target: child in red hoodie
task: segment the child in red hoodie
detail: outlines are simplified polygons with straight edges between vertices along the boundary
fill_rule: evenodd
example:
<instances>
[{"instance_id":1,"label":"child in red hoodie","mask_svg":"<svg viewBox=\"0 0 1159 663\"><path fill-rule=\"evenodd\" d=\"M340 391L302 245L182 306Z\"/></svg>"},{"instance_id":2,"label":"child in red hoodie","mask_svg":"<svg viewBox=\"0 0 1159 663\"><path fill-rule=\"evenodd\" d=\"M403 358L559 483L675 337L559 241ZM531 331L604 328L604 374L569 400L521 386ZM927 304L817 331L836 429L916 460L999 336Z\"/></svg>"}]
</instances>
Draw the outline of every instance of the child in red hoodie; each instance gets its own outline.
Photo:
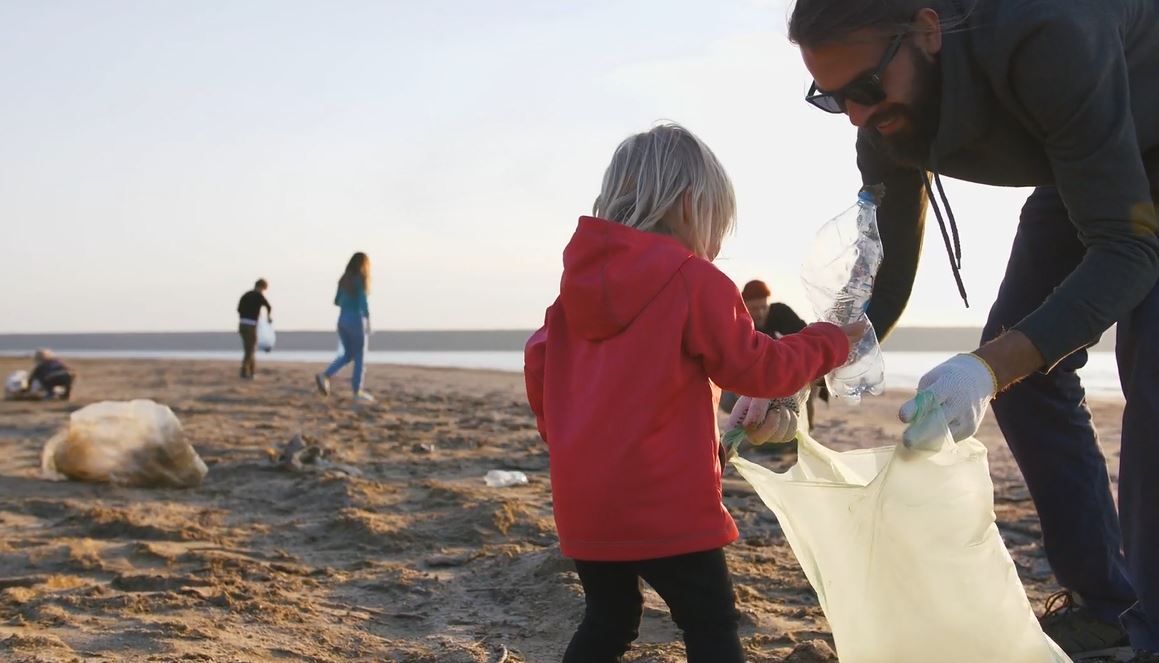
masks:
<instances>
[{"instance_id":1,"label":"child in red hoodie","mask_svg":"<svg viewBox=\"0 0 1159 663\"><path fill-rule=\"evenodd\" d=\"M586 613L564 656L564 663L617 662L637 636L642 611L641 578L662 596L683 633L689 663L743 662L734 595L722 547L738 538L737 528L722 502L716 406L718 387L763 399L792 395L846 361L850 345L843 329L821 322L777 341L757 332L734 283L711 264L736 217L732 184L710 149L679 125L665 124L626 139L617 149L590 217L582 217L564 253L560 295L546 313L544 326L529 339L525 351L525 377L529 401L549 450L554 512L562 552L573 559L585 593Z\"/></svg>"}]
</instances>

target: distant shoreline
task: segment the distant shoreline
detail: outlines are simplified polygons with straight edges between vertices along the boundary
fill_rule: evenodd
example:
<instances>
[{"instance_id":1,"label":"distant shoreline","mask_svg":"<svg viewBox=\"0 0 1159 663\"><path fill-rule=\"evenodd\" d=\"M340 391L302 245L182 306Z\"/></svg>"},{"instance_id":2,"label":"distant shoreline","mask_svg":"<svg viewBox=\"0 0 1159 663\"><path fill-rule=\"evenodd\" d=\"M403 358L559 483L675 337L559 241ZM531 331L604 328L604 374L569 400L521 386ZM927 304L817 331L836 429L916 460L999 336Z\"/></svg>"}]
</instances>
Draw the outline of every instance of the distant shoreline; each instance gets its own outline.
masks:
<instances>
[{"instance_id":1,"label":"distant shoreline","mask_svg":"<svg viewBox=\"0 0 1159 663\"><path fill-rule=\"evenodd\" d=\"M213 332L99 333L56 333L0 334L0 354L28 352L40 347L47 347L62 351L127 351L194 352L234 351L239 343L236 331ZM377 350L407 352L457 352L521 351L526 340L533 330L391 330L374 332L370 345ZM885 350L910 352L939 351L966 351L976 346L981 335L981 329L966 327L912 327L896 329L883 345ZM330 331L285 331L278 333L278 349L290 351L332 351L336 344L336 334ZM1113 329L1093 349L1097 351L1114 351Z\"/></svg>"}]
</instances>

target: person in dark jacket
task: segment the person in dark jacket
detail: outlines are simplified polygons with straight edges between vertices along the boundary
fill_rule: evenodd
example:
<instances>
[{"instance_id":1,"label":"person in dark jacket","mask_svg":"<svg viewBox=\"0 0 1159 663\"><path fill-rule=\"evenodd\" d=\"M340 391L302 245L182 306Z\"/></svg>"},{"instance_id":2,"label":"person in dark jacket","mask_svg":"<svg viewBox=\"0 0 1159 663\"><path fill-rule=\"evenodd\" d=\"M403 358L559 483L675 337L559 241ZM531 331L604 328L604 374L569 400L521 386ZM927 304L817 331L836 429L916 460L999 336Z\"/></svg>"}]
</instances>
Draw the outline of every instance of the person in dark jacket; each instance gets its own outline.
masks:
<instances>
[{"instance_id":1,"label":"person in dark jacket","mask_svg":"<svg viewBox=\"0 0 1159 663\"><path fill-rule=\"evenodd\" d=\"M808 325L786 304L779 302L771 302L772 293L768 285L762 280L751 280L744 285L741 292L744 303L753 320L756 329L769 336L778 338L799 332ZM815 402L818 398L824 402L828 403L828 392L822 379L815 382L806 403L808 427L812 429L815 419ZM722 392L720 406L723 411L730 413L740 396L731 392ZM780 447L770 447L775 452Z\"/></svg>"},{"instance_id":2,"label":"person in dark jacket","mask_svg":"<svg viewBox=\"0 0 1159 663\"><path fill-rule=\"evenodd\" d=\"M967 295L958 273L963 261L955 221L941 187L940 175L991 185L1036 187L1023 207L1006 273L977 350L951 358L922 377L918 387L940 402L956 440L975 434L992 398L997 420L1026 480L1041 520L1046 556L1064 589L1043 619L1044 630L1071 654L1126 644L1128 636L1135 661L1159 661L1159 477L1159 249L1155 203L1159 190L1159 4L1152 0L1104 0L1100 2L1046 2L1038 0L796 0L788 30L815 82L805 100L824 111L845 115L857 129L856 160L864 183L885 185L878 219L885 253L867 314L881 337L887 336L905 307L914 282L928 198L933 207L963 301ZM1125 398L1118 511L1078 374L1090 345L1116 321L1118 362ZM917 409L910 400L899 414L910 422Z\"/></svg>"},{"instance_id":3,"label":"person in dark jacket","mask_svg":"<svg viewBox=\"0 0 1159 663\"><path fill-rule=\"evenodd\" d=\"M760 280L749 280L741 290L741 296L746 309L749 313L756 330L761 331L769 314L771 308L770 304L771 292L766 283ZM722 391L720 399L720 409L730 414L741 395L728 391Z\"/></svg>"},{"instance_id":4,"label":"person in dark jacket","mask_svg":"<svg viewBox=\"0 0 1159 663\"><path fill-rule=\"evenodd\" d=\"M35 398L39 395L49 399L58 398L69 401L76 374L49 349L38 349L34 355L35 367L28 377L28 383L27 394Z\"/></svg>"},{"instance_id":5,"label":"person in dark jacket","mask_svg":"<svg viewBox=\"0 0 1159 663\"><path fill-rule=\"evenodd\" d=\"M756 328L770 335L776 334L785 335L798 332L807 325L788 305L778 302L771 302L772 294L769 286L762 280L751 280L745 284L742 290L742 297Z\"/></svg>"},{"instance_id":6,"label":"person in dark jacket","mask_svg":"<svg viewBox=\"0 0 1159 663\"><path fill-rule=\"evenodd\" d=\"M269 288L266 279L260 279L255 282L254 288L241 296L237 308L239 316L239 334L242 338L244 355L240 373L242 379L254 379L256 367L255 353L257 342L257 326L263 307L267 312L267 320L272 323L272 307L263 293Z\"/></svg>"},{"instance_id":7,"label":"person in dark jacket","mask_svg":"<svg viewBox=\"0 0 1159 663\"><path fill-rule=\"evenodd\" d=\"M764 333L775 338L779 338L791 334L797 333L806 327L807 323L787 304L780 302L767 303L771 298L771 292L762 281L753 281L762 285L768 293L765 297L767 312L762 323L756 328ZM814 382L809 397L806 402L808 427L812 430L815 420L815 403L818 399L828 404L829 394L823 378Z\"/></svg>"}]
</instances>

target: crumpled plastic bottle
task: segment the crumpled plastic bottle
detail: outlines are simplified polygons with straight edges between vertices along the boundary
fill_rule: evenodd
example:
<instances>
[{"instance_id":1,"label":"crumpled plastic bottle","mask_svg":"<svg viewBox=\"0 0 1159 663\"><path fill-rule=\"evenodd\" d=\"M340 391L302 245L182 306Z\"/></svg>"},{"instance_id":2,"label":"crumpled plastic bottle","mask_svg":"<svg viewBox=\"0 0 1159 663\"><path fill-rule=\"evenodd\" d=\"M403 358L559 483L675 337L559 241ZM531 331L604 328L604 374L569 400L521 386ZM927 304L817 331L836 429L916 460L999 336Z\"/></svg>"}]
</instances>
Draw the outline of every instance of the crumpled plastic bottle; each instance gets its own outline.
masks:
<instances>
[{"instance_id":1,"label":"crumpled plastic bottle","mask_svg":"<svg viewBox=\"0 0 1159 663\"><path fill-rule=\"evenodd\" d=\"M884 364L877 336L866 314L876 275L884 254L877 223L877 207L884 188L880 187L863 187L855 205L828 222L819 230L805 262L802 278L808 297L819 319L843 326L861 322L867 330L859 342L852 347L846 363L826 376L827 387L835 397L856 404L864 394L879 395L884 391Z\"/></svg>"},{"instance_id":2,"label":"crumpled plastic bottle","mask_svg":"<svg viewBox=\"0 0 1159 663\"><path fill-rule=\"evenodd\" d=\"M486 485L490 487L508 487L518 485L523 485L528 483L528 479L524 473L520 471L491 470L487 472L484 478Z\"/></svg>"}]
</instances>

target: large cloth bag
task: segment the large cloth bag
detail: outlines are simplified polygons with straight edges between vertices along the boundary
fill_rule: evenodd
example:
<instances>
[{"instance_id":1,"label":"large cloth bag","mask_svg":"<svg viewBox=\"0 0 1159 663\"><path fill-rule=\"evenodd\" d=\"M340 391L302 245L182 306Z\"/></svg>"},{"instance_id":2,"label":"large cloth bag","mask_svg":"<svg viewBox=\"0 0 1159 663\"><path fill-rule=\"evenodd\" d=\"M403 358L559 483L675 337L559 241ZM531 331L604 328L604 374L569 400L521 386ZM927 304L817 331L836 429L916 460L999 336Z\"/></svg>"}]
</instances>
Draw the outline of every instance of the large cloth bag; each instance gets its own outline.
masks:
<instances>
[{"instance_id":1,"label":"large cloth bag","mask_svg":"<svg viewBox=\"0 0 1159 663\"><path fill-rule=\"evenodd\" d=\"M954 444L940 412L926 406L920 415L923 425L939 427L943 434L933 449L913 450L897 445L836 453L802 432L799 437L799 461L785 473L777 473L735 455L731 462L776 516L830 623L840 661L846 663L1069 663L1070 659L1042 632L996 526L986 448L973 438Z\"/></svg>"}]
</instances>

